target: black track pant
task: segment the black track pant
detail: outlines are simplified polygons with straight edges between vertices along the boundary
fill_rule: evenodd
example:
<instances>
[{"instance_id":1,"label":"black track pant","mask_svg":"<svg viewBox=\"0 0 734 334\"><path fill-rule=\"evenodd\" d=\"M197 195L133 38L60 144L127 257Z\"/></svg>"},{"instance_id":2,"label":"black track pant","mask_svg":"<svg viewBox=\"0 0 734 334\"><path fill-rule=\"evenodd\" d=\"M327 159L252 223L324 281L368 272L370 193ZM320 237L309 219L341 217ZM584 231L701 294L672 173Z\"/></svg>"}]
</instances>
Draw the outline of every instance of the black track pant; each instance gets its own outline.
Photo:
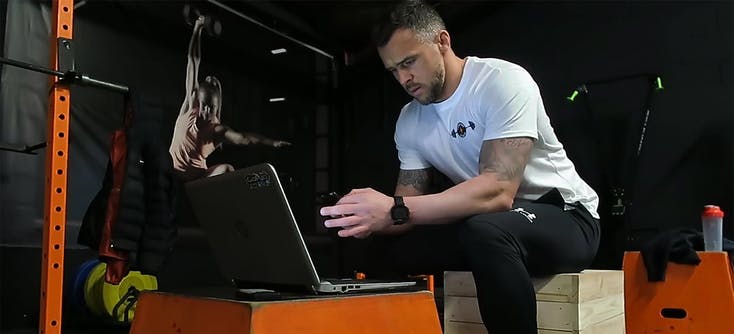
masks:
<instances>
[{"instance_id":1,"label":"black track pant","mask_svg":"<svg viewBox=\"0 0 734 334\"><path fill-rule=\"evenodd\" d=\"M482 320L491 334L514 334L537 333L535 292L530 277L549 275L567 272L578 272L588 267L592 262L599 244L599 223L580 204L572 205L564 204L557 190L553 190L535 202L516 200L511 211L476 215L456 224L429 226L418 226L405 235L375 237L369 248L369 263L367 268L374 276L403 274L432 274L442 277L443 270L469 270L473 272Z\"/></svg>"}]
</instances>

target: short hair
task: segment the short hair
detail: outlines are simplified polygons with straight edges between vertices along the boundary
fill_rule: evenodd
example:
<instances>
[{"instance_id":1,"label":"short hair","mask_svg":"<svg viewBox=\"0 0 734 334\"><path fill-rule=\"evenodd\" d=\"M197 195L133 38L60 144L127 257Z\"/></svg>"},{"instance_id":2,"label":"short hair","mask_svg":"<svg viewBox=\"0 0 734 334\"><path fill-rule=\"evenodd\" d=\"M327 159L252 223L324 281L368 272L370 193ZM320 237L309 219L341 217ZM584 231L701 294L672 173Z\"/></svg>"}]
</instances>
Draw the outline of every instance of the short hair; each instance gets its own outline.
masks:
<instances>
[{"instance_id":1,"label":"short hair","mask_svg":"<svg viewBox=\"0 0 734 334\"><path fill-rule=\"evenodd\" d=\"M418 38L425 42L431 41L437 35L440 30L446 29L444 21L433 7L420 0L406 0L398 2L383 20L374 26L372 34L373 41L377 47L381 47L387 44L396 30L406 28L414 31Z\"/></svg>"}]
</instances>

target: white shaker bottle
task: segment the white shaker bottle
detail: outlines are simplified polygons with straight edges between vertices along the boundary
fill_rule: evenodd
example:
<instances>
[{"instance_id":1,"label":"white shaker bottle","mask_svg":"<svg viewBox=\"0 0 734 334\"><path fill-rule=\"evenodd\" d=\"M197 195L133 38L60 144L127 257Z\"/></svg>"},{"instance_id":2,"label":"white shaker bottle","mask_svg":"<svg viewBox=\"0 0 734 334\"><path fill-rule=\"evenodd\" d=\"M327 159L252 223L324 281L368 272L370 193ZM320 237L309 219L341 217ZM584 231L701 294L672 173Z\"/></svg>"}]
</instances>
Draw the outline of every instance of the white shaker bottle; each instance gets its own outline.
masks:
<instances>
[{"instance_id":1,"label":"white shaker bottle","mask_svg":"<svg viewBox=\"0 0 734 334\"><path fill-rule=\"evenodd\" d=\"M722 223L724 214L718 206L712 205L706 205L702 214L702 228L705 247L705 251L722 251Z\"/></svg>"}]
</instances>

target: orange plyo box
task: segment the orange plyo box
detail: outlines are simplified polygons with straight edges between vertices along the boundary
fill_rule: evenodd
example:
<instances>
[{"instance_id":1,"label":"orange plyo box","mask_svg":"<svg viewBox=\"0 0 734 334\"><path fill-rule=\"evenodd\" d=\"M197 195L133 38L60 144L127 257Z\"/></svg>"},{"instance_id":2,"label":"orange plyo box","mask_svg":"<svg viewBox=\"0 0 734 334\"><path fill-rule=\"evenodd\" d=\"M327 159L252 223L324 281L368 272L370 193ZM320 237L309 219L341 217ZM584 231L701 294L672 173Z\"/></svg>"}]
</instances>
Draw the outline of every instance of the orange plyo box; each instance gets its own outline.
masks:
<instances>
[{"instance_id":1,"label":"orange plyo box","mask_svg":"<svg viewBox=\"0 0 734 334\"><path fill-rule=\"evenodd\" d=\"M441 334L441 329L433 294L427 291L415 292L328 297L279 301L244 301L188 296L158 292L143 292L140 297L131 329L130 334L167 333L241 333L245 334L286 333L313 334L343 333L418 334Z\"/></svg>"},{"instance_id":2,"label":"orange plyo box","mask_svg":"<svg viewBox=\"0 0 734 334\"><path fill-rule=\"evenodd\" d=\"M665 282L649 282L640 252L626 252L623 263L625 289L626 334L661 333L709 334L720 333L734 333L734 287L732 269L727 253L723 252L697 252L702 261L698 266L668 263Z\"/></svg>"}]
</instances>

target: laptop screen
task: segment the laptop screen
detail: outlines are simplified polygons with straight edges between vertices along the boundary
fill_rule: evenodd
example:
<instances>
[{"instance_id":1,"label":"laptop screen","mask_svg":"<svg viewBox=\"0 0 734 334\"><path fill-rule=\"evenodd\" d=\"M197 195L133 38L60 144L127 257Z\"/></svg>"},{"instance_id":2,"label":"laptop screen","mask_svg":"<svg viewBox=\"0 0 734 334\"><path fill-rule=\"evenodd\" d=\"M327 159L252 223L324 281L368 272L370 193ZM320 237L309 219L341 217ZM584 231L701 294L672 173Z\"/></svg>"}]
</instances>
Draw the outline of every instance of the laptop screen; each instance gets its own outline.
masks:
<instances>
[{"instance_id":1,"label":"laptop screen","mask_svg":"<svg viewBox=\"0 0 734 334\"><path fill-rule=\"evenodd\" d=\"M274 167L266 163L215 176L200 179L186 183L186 189L195 217L207 235L215 257L224 274L240 287L264 288L289 286L304 289L311 289L320 281L299 230Z\"/></svg>"}]
</instances>

